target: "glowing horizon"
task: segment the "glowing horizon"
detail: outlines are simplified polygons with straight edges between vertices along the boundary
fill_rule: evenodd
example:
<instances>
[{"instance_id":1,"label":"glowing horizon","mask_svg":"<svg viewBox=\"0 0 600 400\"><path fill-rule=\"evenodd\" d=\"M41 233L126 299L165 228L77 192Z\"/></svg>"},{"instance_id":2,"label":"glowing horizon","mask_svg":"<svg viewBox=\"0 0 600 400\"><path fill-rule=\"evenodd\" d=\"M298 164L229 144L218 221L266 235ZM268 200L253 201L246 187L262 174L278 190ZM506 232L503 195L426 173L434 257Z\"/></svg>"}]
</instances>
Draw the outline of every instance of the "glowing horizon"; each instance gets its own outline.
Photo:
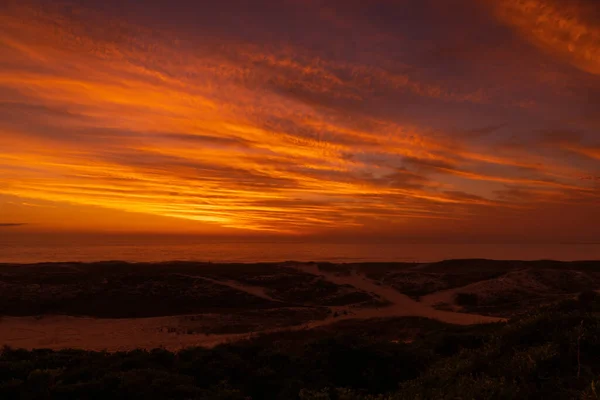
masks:
<instances>
[{"instance_id":1,"label":"glowing horizon","mask_svg":"<svg viewBox=\"0 0 600 400\"><path fill-rule=\"evenodd\" d=\"M146 6L88 0L74 3L10 2L0 12L0 224L1 232L57 230L228 233L333 234L365 233L478 234L579 235L582 239L599 236L600 172L600 113L596 113L600 98L600 15L589 1L529 0L456 0L452 11L444 10L439 2L377 1L372 3L286 0L277 5L259 0L252 7L235 0L219 5L183 5L177 11L162 0L149 1Z\"/></svg>"}]
</instances>

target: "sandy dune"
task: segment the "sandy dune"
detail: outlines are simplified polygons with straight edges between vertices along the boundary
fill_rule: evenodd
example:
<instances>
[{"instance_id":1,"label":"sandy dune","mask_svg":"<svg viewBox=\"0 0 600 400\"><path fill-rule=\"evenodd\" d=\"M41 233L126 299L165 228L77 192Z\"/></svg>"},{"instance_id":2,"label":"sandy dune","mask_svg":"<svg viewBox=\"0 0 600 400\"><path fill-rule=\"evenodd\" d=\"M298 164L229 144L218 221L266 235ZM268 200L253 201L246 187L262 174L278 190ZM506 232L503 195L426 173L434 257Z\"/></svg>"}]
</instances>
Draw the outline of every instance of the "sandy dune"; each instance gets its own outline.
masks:
<instances>
[{"instance_id":1,"label":"sandy dune","mask_svg":"<svg viewBox=\"0 0 600 400\"><path fill-rule=\"evenodd\" d=\"M456 295L459 293L471 293L476 294L481 301L497 296L515 291L525 292L532 296L544 297L561 296L566 296L555 286L560 286L559 280L564 279L562 276L552 277L550 272L545 271L546 283L540 281L534 274L534 270L527 268L508 272L504 275L490 279L483 280L463 286L436 292L421 297L420 301L429 306L434 306L437 304L444 304L460 310L460 307L454 305ZM564 274L569 274L572 279L574 277L579 280L583 281L588 278L579 271L560 271Z\"/></svg>"},{"instance_id":2,"label":"sandy dune","mask_svg":"<svg viewBox=\"0 0 600 400\"><path fill-rule=\"evenodd\" d=\"M0 343L23 348L81 348L95 350L117 351L138 348L151 348L162 347L173 350L191 346L212 346L229 341L239 340L261 332L238 334L203 334L199 333L183 334L177 332L182 316L143 318L106 319L60 316L46 316L42 317L3 317L0 321ZM388 286L377 283L354 271L346 275L338 275L318 269L317 264L289 263L284 266L318 276L337 285L349 285L366 292L372 293L390 304L376 308L361 308L354 306L342 306L330 307L331 315L325 319L312 321L306 324L263 331L262 333L293 329L308 329L324 326L348 319L363 319L408 316L420 316L439 320L444 322L463 325L501 321L501 318L437 310L432 307L432 301L418 302ZM266 299L276 301L262 287L252 286L229 280L217 280L201 277L217 284L224 285Z\"/></svg>"}]
</instances>

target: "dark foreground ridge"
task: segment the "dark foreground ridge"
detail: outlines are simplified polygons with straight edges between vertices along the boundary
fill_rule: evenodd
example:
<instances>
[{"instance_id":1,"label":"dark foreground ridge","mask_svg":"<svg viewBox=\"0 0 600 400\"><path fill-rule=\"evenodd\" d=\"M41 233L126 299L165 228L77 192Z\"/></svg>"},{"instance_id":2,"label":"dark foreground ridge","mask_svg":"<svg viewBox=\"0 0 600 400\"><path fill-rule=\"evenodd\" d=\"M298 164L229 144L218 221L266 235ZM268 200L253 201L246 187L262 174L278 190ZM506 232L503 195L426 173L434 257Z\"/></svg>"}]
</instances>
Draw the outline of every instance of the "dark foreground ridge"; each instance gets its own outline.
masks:
<instances>
[{"instance_id":1,"label":"dark foreground ridge","mask_svg":"<svg viewBox=\"0 0 600 400\"><path fill-rule=\"evenodd\" d=\"M392 341L378 334L369 321L338 332L328 331L285 332L261 336L242 342L220 345L212 349L190 348L175 353L161 349L111 353L76 350L57 351L38 349L32 351L4 348L0 357L0 399L131 399L226 399L230 400L267 399L340 400L455 399L597 399L600 394L600 301L594 292L585 292L576 300L570 300L531 314L518 317L504 323L459 327L417 318L389 322L397 328L421 328L412 342ZM377 321L382 327L387 321Z\"/></svg>"}]
</instances>

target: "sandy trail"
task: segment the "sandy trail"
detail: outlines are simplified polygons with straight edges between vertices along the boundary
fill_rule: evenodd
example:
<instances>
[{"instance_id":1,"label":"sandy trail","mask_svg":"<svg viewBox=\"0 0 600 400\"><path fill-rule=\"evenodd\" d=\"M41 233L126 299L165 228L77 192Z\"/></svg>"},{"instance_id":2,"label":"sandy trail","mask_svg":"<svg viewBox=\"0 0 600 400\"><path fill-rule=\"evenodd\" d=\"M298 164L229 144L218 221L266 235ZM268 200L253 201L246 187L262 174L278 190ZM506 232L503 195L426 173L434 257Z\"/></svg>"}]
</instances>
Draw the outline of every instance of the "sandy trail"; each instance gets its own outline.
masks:
<instances>
[{"instance_id":1,"label":"sandy trail","mask_svg":"<svg viewBox=\"0 0 600 400\"><path fill-rule=\"evenodd\" d=\"M383 284L379 285L363 275L358 275L355 270L349 275L338 275L320 270L316 264L289 264L289 266L314 275L321 276L325 279L338 285L350 285L358 289L377 295L382 299L388 301L392 305L376 308L350 309L352 314L309 323L310 327L321 326L344 319L362 319L407 316L420 316L454 324L465 325L503 321L506 319L480 315L438 310L434 309L431 305L418 302L392 288Z\"/></svg>"},{"instance_id":2,"label":"sandy trail","mask_svg":"<svg viewBox=\"0 0 600 400\"><path fill-rule=\"evenodd\" d=\"M226 286L230 288L250 294L256 297L275 302L281 302L283 301L274 298L267 294L265 288L258 286L254 286L246 284L243 284L237 281L231 280L219 280L211 278L201 276L183 275L189 277L202 279L220 285Z\"/></svg>"}]
</instances>

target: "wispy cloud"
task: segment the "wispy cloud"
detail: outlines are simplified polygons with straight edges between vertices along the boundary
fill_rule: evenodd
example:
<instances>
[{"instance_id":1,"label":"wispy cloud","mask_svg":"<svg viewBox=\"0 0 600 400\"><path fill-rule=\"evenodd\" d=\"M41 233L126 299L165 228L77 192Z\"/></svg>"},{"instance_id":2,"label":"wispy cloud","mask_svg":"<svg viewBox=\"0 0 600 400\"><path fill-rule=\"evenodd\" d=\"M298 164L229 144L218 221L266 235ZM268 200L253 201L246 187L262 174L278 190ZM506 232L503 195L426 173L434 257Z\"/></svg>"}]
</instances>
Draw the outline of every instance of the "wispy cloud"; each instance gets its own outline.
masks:
<instances>
[{"instance_id":1,"label":"wispy cloud","mask_svg":"<svg viewBox=\"0 0 600 400\"><path fill-rule=\"evenodd\" d=\"M600 74L600 27L594 19L597 8L597 2L577 0L568 2L553 0L497 0L497 10L499 17L519 30L525 38L551 54L558 56L575 66L592 74Z\"/></svg>"},{"instance_id":2,"label":"wispy cloud","mask_svg":"<svg viewBox=\"0 0 600 400\"><path fill-rule=\"evenodd\" d=\"M446 56L401 32L365 26L370 40L385 47L349 53L335 36L318 51L295 41L251 40L239 32L238 36L192 34L172 28L153 29L141 21L126 20L93 8L49 6L39 9L27 3L12 3L0 17L0 164L1 192L18 197L101 207L199 221L237 229L309 232L332 228L343 230L378 224L381 218L398 221L468 219L485 207L500 212L557 201L572 202L572 197L558 195L566 191L589 197L597 196L595 182L577 178L592 174L596 166L579 158L579 154L598 161L595 148L536 140L529 119L538 113L517 105L530 99L506 98L522 89L496 70L494 54L487 69L472 77L446 76L448 69L426 64L430 53L445 61ZM537 13L552 21L558 16L539 2L506 2L499 2L493 11L520 29L535 29ZM578 46L573 62L592 72L595 28L588 26L589 40L571 34L573 44L540 34L540 46ZM345 17L325 11L318 19L334 20L341 30L361 19L353 5ZM536 145L508 146L510 135L524 135L519 141ZM578 33L584 21L568 28ZM525 204L534 194L538 204ZM394 43L399 55L389 51ZM547 35L565 36L558 31Z\"/></svg>"}]
</instances>

